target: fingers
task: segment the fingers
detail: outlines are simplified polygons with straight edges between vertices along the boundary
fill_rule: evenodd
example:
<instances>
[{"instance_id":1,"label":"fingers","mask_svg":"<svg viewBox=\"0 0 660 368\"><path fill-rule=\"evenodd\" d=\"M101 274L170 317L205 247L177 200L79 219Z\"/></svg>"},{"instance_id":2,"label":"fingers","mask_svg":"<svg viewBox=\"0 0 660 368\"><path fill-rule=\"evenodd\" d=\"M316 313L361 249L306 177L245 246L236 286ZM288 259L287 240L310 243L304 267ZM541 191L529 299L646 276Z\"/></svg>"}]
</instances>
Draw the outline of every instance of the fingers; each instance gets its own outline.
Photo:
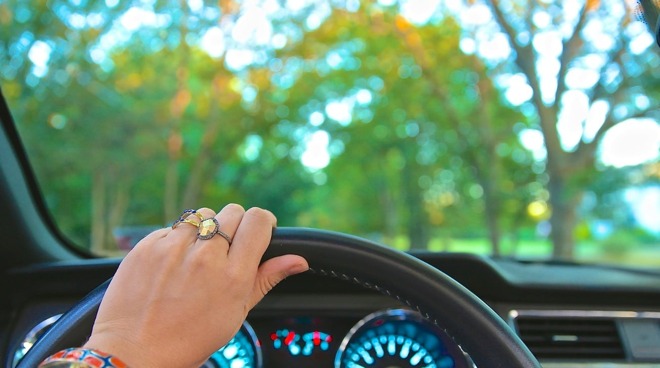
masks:
<instances>
[{"instance_id":1,"label":"fingers","mask_svg":"<svg viewBox=\"0 0 660 368\"><path fill-rule=\"evenodd\" d=\"M243 207L237 204L228 204L216 215L216 219L217 219L220 227L220 231L227 235L233 241L233 239L245 213L245 211ZM228 240L221 236L216 236L215 239L221 242L227 246L229 246Z\"/></svg>"},{"instance_id":2,"label":"fingers","mask_svg":"<svg viewBox=\"0 0 660 368\"><path fill-rule=\"evenodd\" d=\"M269 211L258 208L252 208L246 211L239 204L228 204L216 215L210 208L202 208L187 217L188 221L182 221L166 235L172 243L189 245L195 243L202 245L209 244L223 247L226 253L238 235L238 244L249 244L247 248L243 246L237 247L236 256L241 258L246 254L254 254L255 249L259 254L255 257L248 258L248 262L260 259L270 239L271 234L276 222L275 216ZM212 227L217 226L217 233L209 239L199 239L198 235L203 229L199 227L208 224ZM206 219L215 219L218 223L211 223Z\"/></svg>"},{"instance_id":3,"label":"fingers","mask_svg":"<svg viewBox=\"0 0 660 368\"><path fill-rule=\"evenodd\" d=\"M269 211L255 207L246 211L236 232L233 244L229 252L229 256L233 263L244 267L249 266L255 270L261 259L271 239L273 229L276 225L276 217Z\"/></svg>"},{"instance_id":4,"label":"fingers","mask_svg":"<svg viewBox=\"0 0 660 368\"><path fill-rule=\"evenodd\" d=\"M207 260L212 260L217 266L224 265L235 233L240 224L245 210L240 205L234 204L229 204L222 209L218 214L213 217L206 217L200 228L200 234L204 234L204 231L210 231L202 228L208 225L211 226L210 230L212 232L209 238L196 238L195 245L191 248L194 257L200 257Z\"/></svg>"},{"instance_id":5,"label":"fingers","mask_svg":"<svg viewBox=\"0 0 660 368\"><path fill-rule=\"evenodd\" d=\"M253 289L253 293L250 299L250 308L252 308L271 290L279 283L290 276L307 271L310 268L307 262L303 257L296 255L285 255L270 259L259 266Z\"/></svg>"},{"instance_id":6,"label":"fingers","mask_svg":"<svg viewBox=\"0 0 660 368\"><path fill-rule=\"evenodd\" d=\"M184 223L167 233L167 238L173 242L182 242L188 245L179 247L183 252L190 251L187 257L179 257L184 258L208 260L212 259L217 266L224 265L230 269L228 274L241 275L242 280L249 281L247 287L253 286L250 298L253 306L262 299L264 295L285 278L291 275L306 271L309 267L305 259L295 255L288 255L275 258L264 263L260 266L261 259L270 242L273 230L276 226L277 219L270 211L259 208L251 208L246 211L243 207L237 204L228 204L216 215L211 209L203 208L196 211L204 219L214 218L217 222L219 230L223 232L232 240L231 244L222 236L215 236L205 240L196 238L198 229L193 225ZM193 249L188 246L194 244ZM219 261L223 259L230 262Z\"/></svg>"}]
</instances>

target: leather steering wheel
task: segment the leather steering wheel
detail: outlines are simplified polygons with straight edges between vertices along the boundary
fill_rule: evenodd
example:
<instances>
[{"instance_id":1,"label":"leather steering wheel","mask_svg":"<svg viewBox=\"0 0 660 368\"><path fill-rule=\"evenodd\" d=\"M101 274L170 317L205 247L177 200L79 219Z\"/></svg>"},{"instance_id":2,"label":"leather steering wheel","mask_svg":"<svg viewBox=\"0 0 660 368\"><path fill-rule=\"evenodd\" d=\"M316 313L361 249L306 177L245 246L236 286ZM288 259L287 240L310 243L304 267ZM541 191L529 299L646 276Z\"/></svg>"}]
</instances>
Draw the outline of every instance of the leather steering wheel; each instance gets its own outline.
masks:
<instances>
[{"instance_id":1,"label":"leather steering wheel","mask_svg":"<svg viewBox=\"0 0 660 368\"><path fill-rule=\"evenodd\" d=\"M409 255L360 238L333 232L295 228L281 228L276 230L264 259L288 253L299 254L307 259L313 272L359 284L370 289L374 289L399 300L419 312L432 322L437 323L468 353L478 367L496 367L521 368L540 367L539 363L510 327L489 307L476 296L453 279L429 265ZM89 333L108 283L107 281L89 294L58 320L21 361L17 368L34 368L49 355L61 349L78 345Z\"/></svg>"}]
</instances>

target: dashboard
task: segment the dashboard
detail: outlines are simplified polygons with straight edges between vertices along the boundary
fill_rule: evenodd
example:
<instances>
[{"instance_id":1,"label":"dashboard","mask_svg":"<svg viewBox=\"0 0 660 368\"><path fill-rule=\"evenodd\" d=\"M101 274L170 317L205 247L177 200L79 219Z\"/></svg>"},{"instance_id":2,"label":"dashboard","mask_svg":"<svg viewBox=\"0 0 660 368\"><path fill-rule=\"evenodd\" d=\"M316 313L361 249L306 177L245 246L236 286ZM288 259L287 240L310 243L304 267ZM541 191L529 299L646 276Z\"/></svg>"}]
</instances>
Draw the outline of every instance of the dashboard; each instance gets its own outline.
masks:
<instances>
[{"instance_id":1,"label":"dashboard","mask_svg":"<svg viewBox=\"0 0 660 368\"><path fill-rule=\"evenodd\" d=\"M545 367L649 367L660 366L660 277L654 273L602 267L496 260L471 255L451 254L418 254L419 258L442 270L478 295L515 329ZM474 367L468 355L438 326L432 324L396 300L354 284L312 274L305 274L290 278L276 287L250 314L239 332L231 342L211 356L203 367L440 367ZM77 264L55 264L16 270L5 281L11 283L10 310L3 313L4 368L10 368L47 327L46 323L65 311L85 294L112 275L119 261L102 260Z\"/></svg>"},{"instance_id":2,"label":"dashboard","mask_svg":"<svg viewBox=\"0 0 660 368\"><path fill-rule=\"evenodd\" d=\"M226 346L214 353L202 367L206 368L293 367L359 367L363 366L380 367L390 366L405 367L472 367L469 358L451 338L438 326L432 324L417 313L387 297L369 292L356 294L326 293L303 294L274 291L252 311L238 333ZM15 366L20 359L48 328L74 300L31 303L23 312L16 327L17 332L13 338L15 342L9 350L13 352L11 366Z\"/></svg>"},{"instance_id":3,"label":"dashboard","mask_svg":"<svg viewBox=\"0 0 660 368\"><path fill-rule=\"evenodd\" d=\"M389 367L468 367L468 358L452 340L441 329L422 318L418 313L405 309L386 309L369 314L356 322L354 316L323 316L295 315L283 317L254 316L245 322L238 334L224 347L210 357L204 367L228 368L245 367L278 367L293 366L302 368L323 367L364 367L368 366Z\"/></svg>"}]
</instances>

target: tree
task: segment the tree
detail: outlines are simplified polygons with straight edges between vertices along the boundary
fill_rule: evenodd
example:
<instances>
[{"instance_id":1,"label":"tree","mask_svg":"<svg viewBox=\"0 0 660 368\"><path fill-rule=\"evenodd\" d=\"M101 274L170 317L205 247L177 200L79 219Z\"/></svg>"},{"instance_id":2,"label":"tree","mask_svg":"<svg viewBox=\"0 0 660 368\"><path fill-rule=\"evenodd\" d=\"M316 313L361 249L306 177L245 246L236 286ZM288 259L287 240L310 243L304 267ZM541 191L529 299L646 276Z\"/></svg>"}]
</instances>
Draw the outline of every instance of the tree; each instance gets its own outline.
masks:
<instances>
[{"instance_id":1,"label":"tree","mask_svg":"<svg viewBox=\"0 0 660 368\"><path fill-rule=\"evenodd\" d=\"M582 197L583 191L581 187L596 162L596 150L601 139L610 128L629 119L646 116L658 111L657 89L651 89L639 80L658 80L652 75L658 71L649 69L649 60L657 60L657 55L650 53L639 53L631 48L630 40L641 32L631 26L631 9L626 8L623 2L588 0L582 3L575 16L570 12L574 2L551 3L531 1L518 2L485 0L502 32L506 35L512 50L507 61L524 75L532 92L530 104L535 109L538 126L543 135L547 157L545 161L549 180L547 187L550 194L553 257L569 259L573 257L574 244L573 231L577 221L576 209ZM566 112L567 100L577 92L588 99L588 105L593 112L599 105L607 107L603 121L594 134L586 129L586 117L580 118L574 129L581 129L582 137L577 144L566 144L558 125ZM544 38L550 32L559 32L564 35L562 44L554 50L548 50L552 45L544 44ZM593 82L580 85L575 77L590 71L598 75ZM558 64L558 70L550 78L542 65L549 60ZM644 88L648 96L657 96L654 100L641 102L635 97L640 88ZM594 36L586 30L589 25L597 27L605 24L609 27L602 27L605 33ZM560 21L543 24L533 21L535 15L551 17ZM545 86L549 78L553 79L556 86L551 93Z\"/></svg>"},{"instance_id":2,"label":"tree","mask_svg":"<svg viewBox=\"0 0 660 368\"><path fill-rule=\"evenodd\" d=\"M285 62L306 54L307 71L295 76L296 82L286 103L291 109L314 100L315 106L308 114L322 114L326 119L320 126L307 129L324 129L336 140L341 141L342 152L333 159L327 169L329 185L335 189L332 206L344 206L342 211L326 208L328 212L348 213L345 227L340 230L364 233L378 232L390 239L404 232L413 248L426 248L434 230L445 218L441 213L463 195L454 184L444 187L436 182L438 173L448 169L456 173L453 177L473 184L475 178L481 191L475 198L486 203L483 219L487 222L494 253L499 255L500 221L504 210L500 203L506 195L507 189L501 187L506 180L498 167L502 165L495 151L499 145L518 145L512 130L513 123L523 121L522 116L506 106L498 90L493 87L480 60L457 52L460 29L451 19L417 28L392 12L380 12L377 7L365 6L353 13L338 9L318 30L307 33L301 42L276 54ZM328 107L338 102L352 105L352 121L335 121ZM345 181L346 174L355 172L356 164L359 172L349 181ZM513 185L508 191L525 184L508 179ZM371 157L367 162L355 162L355 157ZM291 101L301 96L306 96L300 105ZM363 103L355 102L359 94L366 97ZM437 205L439 197L445 198L443 204ZM461 205L461 212L468 212L467 206ZM466 162L452 160L456 155ZM364 213L372 207L381 210Z\"/></svg>"},{"instance_id":3,"label":"tree","mask_svg":"<svg viewBox=\"0 0 660 368\"><path fill-rule=\"evenodd\" d=\"M250 119L242 105L241 93L230 85L239 79L223 66L224 59L214 59L198 46L190 45L188 36L200 37L210 25L194 15L186 3L158 3L155 8L132 2L111 6L104 3L53 1L31 6L20 1L0 5L1 21L9 31L1 49L3 85L10 100L15 100L18 125L37 166L36 171L41 182L46 184L46 198L67 234L73 234L77 243L87 244L94 253L103 254L116 251L114 230L133 223L159 226L175 217L181 208L198 207L209 197L205 193L214 183L223 163L233 160L238 148L248 135L267 129L275 123L259 119ZM152 26L138 27L126 38L127 30L117 29L115 20L130 15L158 17L168 13L180 15L175 22ZM52 137L64 138L67 146L63 146ZM14 16L22 17L20 22L13 22Z\"/></svg>"}]
</instances>

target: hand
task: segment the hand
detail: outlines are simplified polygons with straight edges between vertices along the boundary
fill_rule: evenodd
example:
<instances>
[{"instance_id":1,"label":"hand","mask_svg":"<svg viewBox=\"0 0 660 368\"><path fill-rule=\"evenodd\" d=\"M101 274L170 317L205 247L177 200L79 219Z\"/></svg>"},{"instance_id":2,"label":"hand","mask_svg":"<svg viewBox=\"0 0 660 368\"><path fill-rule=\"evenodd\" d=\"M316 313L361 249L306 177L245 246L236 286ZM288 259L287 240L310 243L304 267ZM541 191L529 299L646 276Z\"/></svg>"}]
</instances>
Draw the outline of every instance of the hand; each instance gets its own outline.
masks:
<instances>
[{"instance_id":1,"label":"hand","mask_svg":"<svg viewBox=\"0 0 660 368\"><path fill-rule=\"evenodd\" d=\"M249 311L278 283L288 276L305 271L309 268L304 258L294 255L286 255L258 264L269 243L277 219L271 212L257 208L246 210L232 203L215 215L212 210L205 208L198 211L206 218L215 216L222 231L234 239L231 245L222 236L215 236L207 241L196 238L197 228L190 224L181 224L175 229L166 228L153 232L138 243L124 259L109 286L102 302L89 341L83 346L115 355L133 368L168 367L199 367L211 354L224 345L236 334Z\"/></svg>"}]
</instances>

